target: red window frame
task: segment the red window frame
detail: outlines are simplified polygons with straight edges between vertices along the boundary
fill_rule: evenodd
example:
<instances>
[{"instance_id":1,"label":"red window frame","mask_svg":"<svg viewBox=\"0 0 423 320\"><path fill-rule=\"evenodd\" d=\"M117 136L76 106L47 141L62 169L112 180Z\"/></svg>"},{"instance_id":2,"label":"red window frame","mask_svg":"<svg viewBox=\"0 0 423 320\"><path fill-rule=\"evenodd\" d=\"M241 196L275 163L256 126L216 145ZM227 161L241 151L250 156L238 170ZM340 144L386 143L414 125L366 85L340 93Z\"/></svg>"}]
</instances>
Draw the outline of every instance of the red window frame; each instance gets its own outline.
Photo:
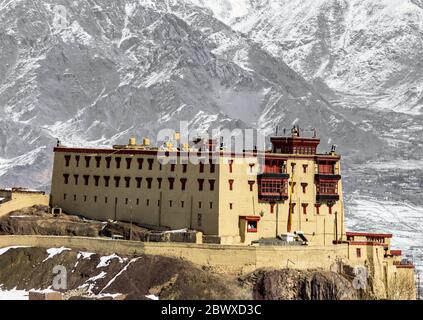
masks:
<instances>
[{"instance_id":1,"label":"red window frame","mask_svg":"<svg viewBox=\"0 0 423 320\"><path fill-rule=\"evenodd\" d=\"M356 254L357 258L360 258L361 256L361 248L356 248Z\"/></svg>"}]
</instances>

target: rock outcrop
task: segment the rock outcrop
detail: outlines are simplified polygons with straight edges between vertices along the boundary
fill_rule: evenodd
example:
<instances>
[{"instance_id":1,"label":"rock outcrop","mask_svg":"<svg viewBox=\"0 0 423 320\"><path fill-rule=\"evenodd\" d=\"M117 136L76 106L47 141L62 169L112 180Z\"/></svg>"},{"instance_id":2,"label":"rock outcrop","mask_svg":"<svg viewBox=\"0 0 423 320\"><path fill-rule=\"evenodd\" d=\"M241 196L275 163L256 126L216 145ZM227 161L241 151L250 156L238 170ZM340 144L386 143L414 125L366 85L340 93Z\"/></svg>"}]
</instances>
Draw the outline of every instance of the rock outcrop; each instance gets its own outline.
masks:
<instances>
[{"instance_id":1,"label":"rock outcrop","mask_svg":"<svg viewBox=\"0 0 423 320\"><path fill-rule=\"evenodd\" d=\"M254 299L265 300L354 300L360 298L359 291L353 288L351 281L345 277L337 273L329 271L302 271L291 269L284 269L282 270L259 270L247 277L247 280L252 281L253 285L253 295Z\"/></svg>"}]
</instances>

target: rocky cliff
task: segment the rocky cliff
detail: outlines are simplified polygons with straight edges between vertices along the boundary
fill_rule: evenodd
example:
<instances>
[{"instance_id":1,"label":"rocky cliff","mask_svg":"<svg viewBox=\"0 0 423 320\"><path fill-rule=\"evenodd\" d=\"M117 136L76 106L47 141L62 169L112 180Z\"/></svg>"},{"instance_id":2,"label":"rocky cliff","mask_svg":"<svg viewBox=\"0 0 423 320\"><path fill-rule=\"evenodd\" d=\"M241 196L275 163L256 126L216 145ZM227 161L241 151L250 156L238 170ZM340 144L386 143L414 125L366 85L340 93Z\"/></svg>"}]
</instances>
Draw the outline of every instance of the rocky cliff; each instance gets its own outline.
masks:
<instances>
[{"instance_id":1,"label":"rocky cliff","mask_svg":"<svg viewBox=\"0 0 423 320\"><path fill-rule=\"evenodd\" d=\"M52 289L54 278L53 267L64 266L67 274L67 289L63 291L67 299L80 299L84 298L99 299L111 297L117 294L124 294L127 299L253 299L288 300L296 299L307 300L334 300L359 298L357 291L352 287L351 282L341 275L333 272L284 270L259 270L249 276L237 278L210 272L188 262L176 259L149 255L127 257L118 255L102 256L97 254L62 248L16 248L0 248L0 291L19 290L23 291Z\"/></svg>"}]
</instances>

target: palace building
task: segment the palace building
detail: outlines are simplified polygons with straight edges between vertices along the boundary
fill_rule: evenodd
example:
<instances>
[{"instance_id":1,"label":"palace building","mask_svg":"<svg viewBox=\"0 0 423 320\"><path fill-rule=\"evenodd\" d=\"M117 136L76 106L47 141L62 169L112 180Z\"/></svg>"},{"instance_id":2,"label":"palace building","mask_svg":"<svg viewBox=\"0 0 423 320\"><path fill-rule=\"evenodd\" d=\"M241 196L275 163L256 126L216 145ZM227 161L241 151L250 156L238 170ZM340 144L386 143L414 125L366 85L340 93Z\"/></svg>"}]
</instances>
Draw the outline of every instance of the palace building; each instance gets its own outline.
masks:
<instances>
[{"instance_id":1,"label":"palace building","mask_svg":"<svg viewBox=\"0 0 423 320\"><path fill-rule=\"evenodd\" d=\"M225 150L214 140L196 140L194 146L185 144L176 148L170 143L161 148L150 146L148 138L138 145L133 137L127 145L117 145L109 149L71 148L59 145L54 150L54 166L50 201L52 206L62 208L65 212L99 220L118 220L132 222L142 225L176 229L187 228L203 232L204 242L226 244L248 244L259 239L274 238L282 235L301 234L309 245L329 245L347 240L344 228L344 216L340 156L333 151L323 154L316 153L320 140L316 137L302 137L298 128L294 128L289 136L271 136L272 148L266 151L248 150L238 153Z\"/></svg>"}]
</instances>

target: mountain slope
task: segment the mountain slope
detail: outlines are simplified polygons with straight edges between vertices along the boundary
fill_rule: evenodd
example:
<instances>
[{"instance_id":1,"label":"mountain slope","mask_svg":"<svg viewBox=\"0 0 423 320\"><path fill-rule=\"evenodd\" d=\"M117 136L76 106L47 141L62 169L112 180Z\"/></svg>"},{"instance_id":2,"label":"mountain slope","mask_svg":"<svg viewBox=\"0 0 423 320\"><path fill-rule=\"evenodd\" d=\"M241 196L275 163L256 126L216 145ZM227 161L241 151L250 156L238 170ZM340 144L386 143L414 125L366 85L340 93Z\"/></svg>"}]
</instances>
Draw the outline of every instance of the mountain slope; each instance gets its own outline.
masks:
<instances>
[{"instance_id":1,"label":"mountain slope","mask_svg":"<svg viewBox=\"0 0 423 320\"><path fill-rule=\"evenodd\" d=\"M96 1L76 2L68 0L60 1L66 10L65 26L55 27L56 1L49 0L39 1L21 0L13 2L2 1L0 13L0 37L3 48L1 59L4 70L0 86L0 112L5 115L0 126L0 174L3 173L1 185L19 184L33 186L48 185L52 146L58 137L66 145L108 145L126 140L129 135L149 136L154 140L158 130L165 128L179 128L179 121L188 121L191 129L206 131L211 129L256 127L268 134L273 132L277 125L289 127L300 118L302 127L316 127L326 149L332 143L342 144L344 153L366 158L360 151L372 133L358 128L330 105L312 85L286 65L280 58L274 57L254 43L213 17L210 12L186 2L162 1ZM382 148L383 144L374 136L374 148Z\"/></svg>"},{"instance_id":2,"label":"mountain slope","mask_svg":"<svg viewBox=\"0 0 423 320\"><path fill-rule=\"evenodd\" d=\"M423 110L423 59L421 54L423 47L423 5L421 0L316 0L287 0L276 1L268 0L221 0L222 7L217 6L212 0L196 0L213 11L215 15L249 37L262 44L264 48L275 56L280 57L291 67L308 79L321 78L331 88L337 92L359 98L365 98L365 105L379 110L384 109L417 114L421 114ZM350 102L343 105L351 108Z\"/></svg>"}]
</instances>

